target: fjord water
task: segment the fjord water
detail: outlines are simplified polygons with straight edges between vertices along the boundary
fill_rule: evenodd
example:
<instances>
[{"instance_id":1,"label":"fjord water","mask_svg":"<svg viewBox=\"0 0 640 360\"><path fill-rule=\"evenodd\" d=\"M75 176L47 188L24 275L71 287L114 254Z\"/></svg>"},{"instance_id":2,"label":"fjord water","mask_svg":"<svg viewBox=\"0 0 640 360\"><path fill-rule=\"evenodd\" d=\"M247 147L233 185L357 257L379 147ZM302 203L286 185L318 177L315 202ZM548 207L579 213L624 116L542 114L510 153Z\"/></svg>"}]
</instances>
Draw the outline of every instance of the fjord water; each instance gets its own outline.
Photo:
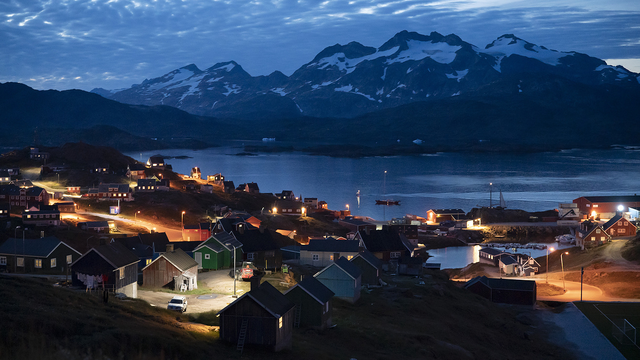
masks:
<instances>
[{"instance_id":1,"label":"fjord water","mask_svg":"<svg viewBox=\"0 0 640 360\"><path fill-rule=\"evenodd\" d=\"M167 157L179 157L166 160L177 173L189 174L192 167L199 166L203 176L221 173L237 185L248 182L257 182L262 193L278 193L284 190L292 190L296 196L314 197L327 202L330 209L337 210L349 208L354 215L368 216L378 220L388 220L410 214L425 216L427 210L434 208L459 208L467 212L475 207L489 206L491 191L494 205L498 204L499 192L502 192L508 208L538 211L558 208L559 204L585 195L633 195L640 192L640 151L628 150L569 150L552 153L513 154L465 153L440 153L431 155L386 157L346 158L306 155L299 153L259 154L252 156L237 156L244 150L240 147L220 147L201 150L165 150L126 154L145 163L150 156L158 153ZM400 206L376 206L374 201L384 199L400 200Z\"/></svg>"}]
</instances>

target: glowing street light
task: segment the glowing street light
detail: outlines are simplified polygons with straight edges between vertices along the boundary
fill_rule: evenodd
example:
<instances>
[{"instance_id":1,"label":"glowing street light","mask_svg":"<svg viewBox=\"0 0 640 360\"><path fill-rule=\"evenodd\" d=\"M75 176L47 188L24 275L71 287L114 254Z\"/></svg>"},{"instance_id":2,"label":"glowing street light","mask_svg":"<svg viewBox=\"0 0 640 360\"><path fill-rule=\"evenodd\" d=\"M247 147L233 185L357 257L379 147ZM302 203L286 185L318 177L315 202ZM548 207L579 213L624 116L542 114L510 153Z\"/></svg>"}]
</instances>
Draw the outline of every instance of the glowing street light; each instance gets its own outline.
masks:
<instances>
[{"instance_id":1,"label":"glowing street light","mask_svg":"<svg viewBox=\"0 0 640 360\"><path fill-rule=\"evenodd\" d=\"M555 250L552 246L551 248L547 247L547 251L546 260L547 264L546 279L546 283L548 283L549 263L549 254L550 250L552 252Z\"/></svg>"},{"instance_id":2,"label":"glowing street light","mask_svg":"<svg viewBox=\"0 0 640 360\"><path fill-rule=\"evenodd\" d=\"M272 212L274 215L277 214L277 207L273 207L272 210Z\"/></svg>"},{"instance_id":3,"label":"glowing street light","mask_svg":"<svg viewBox=\"0 0 640 360\"><path fill-rule=\"evenodd\" d=\"M566 293L565 281L564 274L563 257L564 254L569 254L569 252L565 252L561 254L561 263L562 269L563 287L563 288Z\"/></svg>"},{"instance_id":4,"label":"glowing street light","mask_svg":"<svg viewBox=\"0 0 640 360\"><path fill-rule=\"evenodd\" d=\"M346 208L348 212L350 208L349 209L349 204L346 204Z\"/></svg>"},{"instance_id":5,"label":"glowing street light","mask_svg":"<svg viewBox=\"0 0 640 360\"><path fill-rule=\"evenodd\" d=\"M137 224L137 214L141 212L139 210L135 212L134 215L134 220Z\"/></svg>"},{"instance_id":6,"label":"glowing street light","mask_svg":"<svg viewBox=\"0 0 640 360\"><path fill-rule=\"evenodd\" d=\"M181 216L182 214L181 224L182 222L182 239L184 239L184 219L185 211L182 211Z\"/></svg>"}]
</instances>

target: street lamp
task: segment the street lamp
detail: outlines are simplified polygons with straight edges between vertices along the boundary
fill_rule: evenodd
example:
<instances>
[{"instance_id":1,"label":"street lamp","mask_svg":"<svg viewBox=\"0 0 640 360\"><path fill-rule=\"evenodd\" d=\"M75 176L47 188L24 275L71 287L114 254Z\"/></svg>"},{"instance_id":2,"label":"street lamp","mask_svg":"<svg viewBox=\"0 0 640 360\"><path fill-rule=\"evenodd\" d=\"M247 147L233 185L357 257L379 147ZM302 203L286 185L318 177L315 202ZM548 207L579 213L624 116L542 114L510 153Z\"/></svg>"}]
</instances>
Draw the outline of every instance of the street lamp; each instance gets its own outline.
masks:
<instances>
[{"instance_id":1,"label":"street lamp","mask_svg":"<svg viewBox=\"0 0 640 360\"><path fill-rule=\"evenodd\" d=\"M226 243L227 246L232 246L234 250L234 258L233 256L234 262L234 268L233 272L234 276L234 292L233 297L236 298L237 298L236 291L236 283L237 279L236 268L236 250L235 246L230 243Z\"/></svg>"},{"instance_id":2,"label":"street lamp","mask_svg":"<svg viewBox=\"0 0 640 360\"><path fill-rule=\"evenodd\" d=\"M561 263L562 269L563 287L563 288L566 293L565 281L564 274L563 257L564 254L569 254L569 252L563 252L561 255Z\"/></svg>"},{"instance_id":3,"label":"street lamp","mask_svg":"<svg viewBox=\"0 0 640 360\"><path fill-rule=\"evenodd\" d=\"M182 228L181 232L182 234L182 239L184 239L184 219L185 211L182 211L181 216L183 217L181 218Z\"/></svg>"},{"instance_id":4,"label":"street lamp","mask_svg":"<svg viewBox=\"0 0 640 360\"><path fill-rule=\"evenodd\" d=\"M346 204L346 208L348 212L349 210L349 204Z\"/></svg>"},{"instance_id":5,"label":"street lamp","mask_svg":"<svg viewBox=\"0 0 640 360\"><path fill-rule=\"evenodd\" d=\"M141 212L140 211L136 211L134 214L134 220L137 224L137 214Z\"/></svg>"},{"instance_id":6,"label":"street lamp","mask_svg":"<svg viewBox=\"0 0 640 360\"><path fill-rule=\"evenodd\" d=\"M490 202L489 206L490 204L489 208L492 208L492 183L488 184L490 185Z\"/></svg>"},{"instance_id":7,"label":"street lamp","mask_svg":"<svg viewBox=\"0 0 640 360\"><path fill-rule=\"evenodd\" d=\"M552 253L554 250L554 248L552 246L551 248L547 247L546 261L547 263L546 279L546 283L548 283L549 264L549 254L550 250Z\"/></svg>"}]
</instances>

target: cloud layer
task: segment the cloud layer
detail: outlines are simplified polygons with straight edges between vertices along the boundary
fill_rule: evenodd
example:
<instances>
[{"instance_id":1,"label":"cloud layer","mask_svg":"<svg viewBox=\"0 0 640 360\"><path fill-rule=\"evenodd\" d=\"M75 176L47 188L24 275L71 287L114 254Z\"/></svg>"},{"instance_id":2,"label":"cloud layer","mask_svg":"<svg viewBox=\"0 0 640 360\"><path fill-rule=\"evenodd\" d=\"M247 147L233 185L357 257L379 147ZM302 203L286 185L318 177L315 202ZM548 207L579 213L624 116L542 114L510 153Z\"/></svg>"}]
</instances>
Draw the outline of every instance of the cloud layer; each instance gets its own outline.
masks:
<instances>
[{"instance_id":1,"label":"cloud layer","mask_svg":"<svg viewBox=\"0 0 640 360\"><path fill-rule=\"evenodd\" d=\"M191 63L206 68L218 62L235 60L252 75L265 75L278 69L288 75L307 62L328 45L357 41L365 45L377 47L401 30L409 30L427 34L434 30L444 34L454 33L474 45L483 47L502 34L512 33L525 40L557 50L581 52L604 59L615 59L633 71L640 72L640 4L635 0L615 0L605 3L588 0L545 0L533 2L502 0L422 1L406 0L384 1L230 0L10 0L0 5L0 82L18 81L39 89L62 89L123 88Z\"/></svg>"}]
</instances>

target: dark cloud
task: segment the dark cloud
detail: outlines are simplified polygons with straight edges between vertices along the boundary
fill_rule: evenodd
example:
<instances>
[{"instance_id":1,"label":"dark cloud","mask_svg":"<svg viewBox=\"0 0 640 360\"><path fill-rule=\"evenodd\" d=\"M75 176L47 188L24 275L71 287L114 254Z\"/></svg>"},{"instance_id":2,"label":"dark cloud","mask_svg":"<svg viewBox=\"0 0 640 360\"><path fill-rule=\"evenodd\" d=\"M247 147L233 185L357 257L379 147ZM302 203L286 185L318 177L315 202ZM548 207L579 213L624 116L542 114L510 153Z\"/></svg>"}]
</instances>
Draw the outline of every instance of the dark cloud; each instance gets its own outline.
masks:
<instances>
[{"instance_id":1,"label":"dark cloud","mask_svg":"<svg viewBox=\"0 0 640 360\"><path fill-rule=\"evenodd\" d=\"M562 1L559 7L552 2L536 2L535 8L526 2L512 2L507 0L450 2L401 0L395 1L312 1L274 0L270 1L130 0L29 0L14 0L0 6L0 81L19 81L39 89L52 88L62 89L103 87L111 89L126 87L191 63L206 68L218 62L235 60L253 75L267 74L276 70L289 74L311 59L326 46L353 41L377 47L396 33L404 29L427 34L434 30L444 34L455 33L464 40L482 48L502 34L511 33L531 42L558 50L583 52L604 59L640 59L640 6L634 1L620 0L604 5L591 1Z\"/></svg>"}]
</instances>

